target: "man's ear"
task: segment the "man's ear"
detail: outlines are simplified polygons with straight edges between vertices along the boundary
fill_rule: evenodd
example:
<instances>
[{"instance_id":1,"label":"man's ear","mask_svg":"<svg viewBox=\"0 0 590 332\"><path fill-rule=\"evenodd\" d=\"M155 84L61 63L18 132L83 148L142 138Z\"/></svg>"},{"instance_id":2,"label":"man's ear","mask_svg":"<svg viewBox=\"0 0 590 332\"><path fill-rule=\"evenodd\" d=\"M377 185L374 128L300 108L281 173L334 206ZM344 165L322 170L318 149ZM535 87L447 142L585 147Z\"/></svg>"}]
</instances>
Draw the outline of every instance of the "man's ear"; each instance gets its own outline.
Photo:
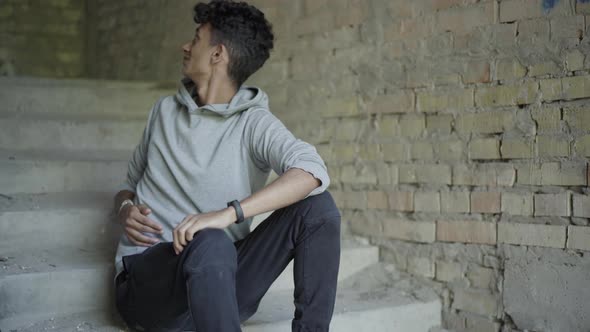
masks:
<instances>
[{"instance_id":1,"label":"man's ear","mask_svg":"<svg viewBox=\"0 0 590 332\"><path fill-rule=\"evenodd\" d=\"M215 48L213 53L212 56L212 64L223 63L229 63L229 54L227 48L222 44L218 44Z\"/></svg>"}]
</instances>

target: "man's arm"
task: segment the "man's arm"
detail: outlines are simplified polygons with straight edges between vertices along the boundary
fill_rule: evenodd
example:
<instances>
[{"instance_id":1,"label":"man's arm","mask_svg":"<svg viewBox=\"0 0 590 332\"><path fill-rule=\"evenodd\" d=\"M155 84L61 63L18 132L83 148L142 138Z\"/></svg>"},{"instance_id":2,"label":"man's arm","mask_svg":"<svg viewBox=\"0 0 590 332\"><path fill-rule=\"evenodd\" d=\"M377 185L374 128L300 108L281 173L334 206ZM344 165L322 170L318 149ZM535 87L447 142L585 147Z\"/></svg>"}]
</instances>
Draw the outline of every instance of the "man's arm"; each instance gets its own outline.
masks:
<instances>
[{"instance_id":1,"label":"man's arm","mask_svg":"<svg viewBox=\"0 0 590 332\"><path fill-rule=\"evenodd\" d=\"M317 179L311 174L303 170L296 168L291 168L284 173L278 178L268 185L240 202L245 218L253 217L259 214L279 209L292 204L304 198L315 189L321 185L321 181ZM207 228L217 228L221 229L225 228L233 223L238 219L234 207L228 207L221 210L202 214L188 215L174 230L174 234L173 244L176 254L179 254L198 231Z\"/></svg>"},{"instance_id":2,"label":"man's arm","mask_svg":"<svg viewBox=\"0 0 590 332\"><path fill-rule=\"evenodd\" d=\"M127 176L124 182L119 186L119 190L114 198L114 210L118 223L124 227L125 233L130 241L136 245L149 246L158 241L154 238L145 236L142 232L148 232L158 234L162 234L162 227L154 221L147 217L151 212L148 206L142 205L133 206L129 205L121 209L121 205L125 199L133 200L136 196L135 192L137 184L143 175L147 166L147 153L151 135L151 131L161 104L163 99L161 97L154 105L149 113L146 125L139 143L134 150L128 165Z\"/></svg>"},{"instance_id":3,"label":"man's arm","mask_svg":"<svg viewBox=\"0 0 590 332\"><path fill-rule=\"evenodd\" d=\"M157 116L162 100L162 97L153 106L149 113L146 125L144 129L140 140L138 144L135 148L128 163L126 180L119 186L118 191L115 197L115 212L118 212L120 205L125 199L129 199L133 200L138 182L142 177L147 166L148 160L147 161L148 155L147 154L153 125Z\"/></svg>"},{"instance_id":4,"label":"man's arm","mask_svg":"<svg viewBox=\"0 0 590 332\"><path fill-rule=\"evenodd\" d=\"M257 167L263 170L272 169L277 174L281 175L294 168L298 168L307 172L320 181L321 185L315 188L309 193L305 197L319 194L328 188L330 181L325 164L313 145L296 138L284 125L281 121L277 118L268 110L261 109L251 111L244 134L244 140L247 144L247 148L254 163Z\"/></svg>"},{"instance_id":5,"label":"man's arm","mask_svg":"<svg viewBox=\"0 0 590 332\"><path fill-rule=\"evenodd\" d=\"M308 194L321 185L321 181L315 178L309 173L297 168L291 168L286 172L271 183L255 193L240 202L245 218L249 218L267 212L279 209L283 207L288 206L305 198ZM121 190L115 197L114 210L116 214L124 200L129 199L133 200L135 193L127 190ZM228 217L228 226L237 220L237 216L233 207L229 207L222 210Z\"/></svg>"},{"instance_id":6,"label":"man's arm","mask_svg":"<svg viewBox=\"0 0 590 332\"><path fill-rule=\"evenodd\" d=\"M284 173L270 184L245 199L240 202L245 218L252 217L267 212L279 209L290 205L303 199L316 188L321 185L321 181L317 179L311 174L299 168L291 168ZM237 220L234 208L230 206L229 210L233 213L231 223Z\"/></svg>"}]
</instances>

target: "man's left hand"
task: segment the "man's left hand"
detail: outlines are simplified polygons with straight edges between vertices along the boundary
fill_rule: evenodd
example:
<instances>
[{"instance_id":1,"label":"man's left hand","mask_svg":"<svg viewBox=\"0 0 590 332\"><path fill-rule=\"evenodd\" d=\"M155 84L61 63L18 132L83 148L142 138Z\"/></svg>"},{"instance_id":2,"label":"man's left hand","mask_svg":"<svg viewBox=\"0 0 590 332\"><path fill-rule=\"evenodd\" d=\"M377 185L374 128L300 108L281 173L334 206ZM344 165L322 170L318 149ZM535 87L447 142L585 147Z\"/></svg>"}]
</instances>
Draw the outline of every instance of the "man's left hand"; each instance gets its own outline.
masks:
<instances>
[{"instance_id":1,"label":"man's left hand","mask_svg":"<svg viewBox=\"0 0 590 332\"><path fill-rule=\"evenodd\" d=\"M221 229L225 228L234 222L236 217L234 207L230 207L222 210L200 214L194 214L186 216L179 225L174 228L173 235L173 245L176 255L180 254L185 246L193 239L194 234L203 229L208 228L216 228Z\"/></svg>"}]
</instances>

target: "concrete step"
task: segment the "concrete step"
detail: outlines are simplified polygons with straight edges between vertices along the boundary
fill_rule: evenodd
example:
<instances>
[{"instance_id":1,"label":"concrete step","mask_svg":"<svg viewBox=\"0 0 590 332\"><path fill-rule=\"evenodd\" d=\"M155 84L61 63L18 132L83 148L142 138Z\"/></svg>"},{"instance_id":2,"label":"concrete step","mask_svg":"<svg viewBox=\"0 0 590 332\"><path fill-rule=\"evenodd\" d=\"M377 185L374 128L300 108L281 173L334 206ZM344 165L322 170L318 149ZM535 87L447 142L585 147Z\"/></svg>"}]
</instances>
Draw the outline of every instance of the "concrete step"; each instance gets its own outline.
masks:
<instances>
[{"instance_id":1,"label":"concrete step","mask_svg":"<svg viewBox=\"0 0 590 332\"><path fill-rule=\"evenodd\" d=\"M63 152L58 156L47 159L42 159L46 153L31 153L18 159L14 156L0 155L0 193L7 195L22 193L44 193L70 191L114 192L117 186L123 182L126 176L128 160L97 160L92 154Z\"/></svg>"},{"instance_id":2,"label":"concrete step","mask_svg":"<svg viewBox=\"0 0 590 332\"><path fill-rule=\"evenodd\" d=\"M107 310L112 302L112 292L114 269L113 264L114 250L93 251L78 247L62 247L42 250L24 250L0 251L0 299L0 326L13 326L14 322L19 322L22 315L61 314L89 310ZM339 278L343 279L378 261L378 248L359 244L352 241L343 240ZM288 290L293 288L292 265L290 264L270 288L274 291Z\"/></svg>"},{"instance_id":3,"label":"concrete step","mask_svg":"<svg viewBox=\"0 0 590 332\"><path fill-rule=\"evenodd\" d=\"M434 327L427 332L455 332L457 331L446 329L440 326L435 326L437 327Z\"/></svg>"},{"instance_id":4,"label":"concrete step","mask_svg":"<svg viewBox=\"0 0 590 332\"><path fill-rule=\"evenodd\" d=\"M0 77L0 113L37 114L44 114L48 117L56 116L63 117L64 115L119 118L123 119L140 117L146 120L150 109L161 96L174 94L177 89L176 82L134 82L99 80L67 79L50 79L15 77Z\"/></svg>"},{"instance_id":5,"label":"concrete step","mask_svg":"<svg viewBox=\"0 0 590 332\"><path fill-rule=\"evenodd\" d=\"M0 161L65 161L69 160L84 161L127 161L131 158L133 151L129 149L117 150L85 150L43 149L18 150L10 149L0 149Z\"/></svg>"},{"instance_id":6,"label":"concrete step","mask_svg":"<svg viewBox=\"0 0 590 332\"><path fill-rule=\"evenodd\" d=\"M382 264L373 265L340 282L336 301L336 305L330 329L335 332L392 331L417 332L427 332L441 324L441 304L436 294L427 287L416 283L410 276L401 274ZM95 331L108 332L129 330L117 315L108 310L71 313L63 316L44 315L44 318L28 316L30 323L17 325L9 328L15 332L32 332L52 330L59 331ZM283 332L291 331L291 321L294 311L292 291L274 291L265 295L256 314L243 324L242 330L246 332ZM6 324L0 327L6 329Z\"/></svg>"},{"instance_id":7,"label":"concrete step","mask_svg":"<svg viewBox=\"0 0 590 332\"><path fill-rule=\"evenodd\" d=\"M51 120L35 118L16 118L0 117L0 149L25 150L72 150L79 151L116 149L123 150L133 150L140 140L147 118L142 120L98 120L76 119Z\"/></svg>"},{"instance_id":8,"label":"concrete step","mask_svg":"<svg viewBox=\"0 0 590 332\"><path fill-rule=\"evenodd\" d=\"M378 331L428 332L431 327L441 324L441 303L434 295L427 299L417 299L394 288L357 289L348 287L340 287L337 294L335 310L330 330L339 332ZM244 323L243 332L264 332L291 331L291 322L294 310L292 292L278 292L268 293L263 299L258 311L252 318Z\"/></svg>"},{"instance_id":9,"label":"concrete step","mask_svg":"<svg viewBox=\"0 0 590 332\"><path fill-rule=\"evenodd\" d=\"M112 278L113 272L112 265L108 266L105 261L105 253L88 252L77 248L60 248L62 249L30 253L23 251L1 253L0 286L0 329L9 331L18 322L23 323L39 314L52 315L108 308L112 300Z\"/></svg>"},{"instance_id":10,"label":"concrete step","mask_svg":"<svg viewBox=\"0 0 590 332\"><path fill-rule=\"evenodd\" d=\"M3 326L0 320L0 331L21 332L60 331L58 332L130 332L121 318L117 316L114 312L92 310L94 311L81 311L71 314L54 315L50 314L38 315L20 315L17 320L5 321Z\"/></svg>"},{"instance_id":11,"label":"concrete step","mask_svg":"<svg viewBox=\"0 0 590 332\"><path fill-rule=\"evenodd\" d=\"M61 247L74 247L87 248L91 250L115 248L121 232L121 228L115 221L112 212L113 199L114 193L71 192L62 193L29 195L17 195L0 197L0 253L8 251L12 248L27 249L47 249Z\"/></svg>"}]
</instances>

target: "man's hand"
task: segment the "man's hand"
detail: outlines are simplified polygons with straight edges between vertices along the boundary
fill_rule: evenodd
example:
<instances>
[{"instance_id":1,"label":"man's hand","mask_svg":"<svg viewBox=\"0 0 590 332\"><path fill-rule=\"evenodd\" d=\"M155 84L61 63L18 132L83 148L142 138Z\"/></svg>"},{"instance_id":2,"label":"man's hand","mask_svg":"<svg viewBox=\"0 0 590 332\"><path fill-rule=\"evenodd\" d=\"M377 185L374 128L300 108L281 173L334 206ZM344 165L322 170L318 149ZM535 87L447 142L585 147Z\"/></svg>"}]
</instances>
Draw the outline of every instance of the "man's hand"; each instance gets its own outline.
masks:
<instances>
[{"instance_id":1,"label":"man's hand","mask_svg":"<svg viewBox=\"0 0 590 332\"><path fill-rule=\"evenodd\" d=\"M162 234L162 228L159 224L147 217L152 212L146 205L128 205L123 208L118 215L119 223L124 226L125 233L131 242L136 245L149 247L158 242L160 242L157 239L143 235L142 232L158 234Z\"/></svg>"},{"instance_id":2,"label":"man's hand","mask_svg":"<svg viewBox=\"0 0 590 332\"><path fill-rule=\"evenodd\" d=\"M234 222L237 218L233 206L225 209L217 211L201 214L192 214L184 218L180 224L176 226L173 232L173 245L176 255L180 254L185 246L193 239L194 234L203 229L208 228L216 228L221 229L225 228Z\"/></svg>"}]
</instances>

